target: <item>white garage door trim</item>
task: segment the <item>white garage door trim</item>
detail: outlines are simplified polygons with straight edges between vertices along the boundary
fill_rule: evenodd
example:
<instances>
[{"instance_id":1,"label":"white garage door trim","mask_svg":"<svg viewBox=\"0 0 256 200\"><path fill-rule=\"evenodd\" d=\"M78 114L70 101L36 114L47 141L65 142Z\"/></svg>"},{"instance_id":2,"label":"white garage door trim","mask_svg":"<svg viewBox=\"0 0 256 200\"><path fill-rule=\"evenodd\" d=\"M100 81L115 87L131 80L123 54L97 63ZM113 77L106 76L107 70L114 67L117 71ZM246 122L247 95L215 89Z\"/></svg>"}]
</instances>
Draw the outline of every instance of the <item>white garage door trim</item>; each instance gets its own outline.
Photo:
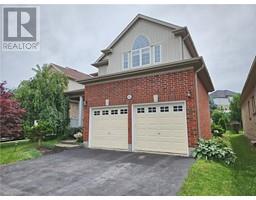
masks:
<instances>
[{"instance_id":1,"label":"white garage door trim","mask_svg":"<svg viewBox=\"0 0 256 200\"><path fill-rule=\"evenodd\" d=\"M132 151L134 152L136 151L135 148L135 129L135 110L136 107L139 106L160 105L173 104L177 104L181 103L184 104L185 112L185 122L186 136L187 140L186 141L186 145L187 149L186 154L176 154L182 156L182 155L187 156L189 156L189 146L188 135L187 120L187 116L186 101L184 100L181 101L172 101L164 102L150 103L146 103L132 104L131 115L132 113ZM175 154L173 153L165 153L168 154ZM156 153L160 153L161 155L161 152L154 152Z\"/></svg>"},{"instance_id":2,"label":"white garage door trim","mask_svg":"<svg viewBox=\"0 0 256 200\"><path fill-rule=\"evenodd\" d=\"M88 141L88 148L93 148L92 145L92 116L93 112L91 112L95 109L105 109L120 108L124 107L128 109L127 110L129 110L128 107L128 105L112 105L110 106L104 106L90 107L89 110L89 129L88 138L89 136ZM128 128L127 130L127 145L128 143ZM117 149L121 151L127 151L122 149L121 149ZM127 124L128 122L128 112L127 114ZM115 150L117 150L116 148ZM128 149L127 150L128 152Z\"/></svg>"}]
</instances>

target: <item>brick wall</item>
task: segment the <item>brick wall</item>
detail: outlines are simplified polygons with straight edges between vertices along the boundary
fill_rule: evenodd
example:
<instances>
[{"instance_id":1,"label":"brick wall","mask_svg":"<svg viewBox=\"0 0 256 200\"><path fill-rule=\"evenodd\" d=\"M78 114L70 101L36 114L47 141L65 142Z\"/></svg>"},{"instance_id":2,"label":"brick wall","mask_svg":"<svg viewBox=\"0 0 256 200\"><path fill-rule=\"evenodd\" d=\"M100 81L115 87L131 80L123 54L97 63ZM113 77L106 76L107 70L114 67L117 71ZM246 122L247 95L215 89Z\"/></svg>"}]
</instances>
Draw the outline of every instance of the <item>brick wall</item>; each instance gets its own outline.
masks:
<instances>
[{"instance_id":1,"label":"brick wall","mask_svg":"<svg viewBox=\"0 0 256 200\"><path fill-rule=\"evenodd\" d=\"M201 137L207 139L211 138L212 134L211 133L211 129L210 124L211 124L210 120L210 116L209 99L208 93L207 91L203 85L201 80L198 77L197 81L198 91L199 110L200 127Z\"/></svg>"},{"instance_id":2,"label":"brick wall","mask_svg":"<svg viewBox=\"0 0 256 200\"><path fill-rule=\"evenodd\" d=\"M131 110L131 105L137 103L148 103L153 102L153 95L158 94L159 98L159 102L185 100L187 107L187 121L189 140L189 146L193 147L196 145L198 137L197 122L196 103L195 80L195 74L193 69L189 69L185 71L174 72L170 72L165 74L157 75L150 75L146 77L139 77L126 80L119 80L111 82L91 85L85 85L85 98L87 102L84 111L84 141L88 141L89 129L89 108L97 106L105 106L105 99L109 99L109 105L128 105L128 143L131 144L132 140ZM132 99L127 101L127 95L132 94ZM191 97L187 96L189 90L191 93Z\"/></svg>"},{"instance_id":3,"label":"brick wall","mask_svg":"<svg viewBox=\"0 0 256 200\"><path fill-rule=\"evenodd\" d=\"M256 85L250 92L245 100L242 102L241 109L242 118L244 131L246 136L251 140L256 140L256 112L253 111L253 105L252 101L253 101L252 97L254 96L254 101L256 101ZM248 107L248 103L249 101L249 105Z\"/></svg>"}]
</instances>

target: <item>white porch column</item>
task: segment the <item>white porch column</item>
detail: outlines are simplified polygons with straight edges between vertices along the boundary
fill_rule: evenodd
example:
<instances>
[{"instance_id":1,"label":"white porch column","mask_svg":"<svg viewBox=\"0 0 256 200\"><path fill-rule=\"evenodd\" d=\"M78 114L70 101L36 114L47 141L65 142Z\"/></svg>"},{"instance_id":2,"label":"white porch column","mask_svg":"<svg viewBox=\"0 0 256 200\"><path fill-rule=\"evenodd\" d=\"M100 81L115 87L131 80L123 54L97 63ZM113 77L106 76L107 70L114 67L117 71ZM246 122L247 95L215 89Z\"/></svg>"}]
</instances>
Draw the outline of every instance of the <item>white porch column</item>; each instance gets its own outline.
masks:
<instances>
[{"instance_id":1,"label":"white porch column","mask_svg":"<svg viewBox=\"0 0 256 200\"><path fill-rule=\"evenodd\" d=\"M82 121L82 117L83 105L83 98L81 95L79 98L79 111L78 122L78 126L81 127L83 123Z\"/></svg>"}]
</instances>

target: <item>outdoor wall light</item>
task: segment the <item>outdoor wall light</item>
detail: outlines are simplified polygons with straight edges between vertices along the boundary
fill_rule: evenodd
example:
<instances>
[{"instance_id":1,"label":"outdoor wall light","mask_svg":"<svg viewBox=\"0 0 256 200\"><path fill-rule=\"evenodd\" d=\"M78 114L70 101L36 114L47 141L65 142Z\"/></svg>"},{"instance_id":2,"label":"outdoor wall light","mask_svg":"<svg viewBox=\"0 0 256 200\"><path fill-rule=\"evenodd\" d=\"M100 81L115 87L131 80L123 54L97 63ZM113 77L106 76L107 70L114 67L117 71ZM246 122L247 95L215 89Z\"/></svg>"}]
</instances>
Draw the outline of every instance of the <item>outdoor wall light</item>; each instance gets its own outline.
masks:
<instances>
[{"instance_id":1,"label":"outdoor wall light","mask_svg":"<svg viewBox=\"0 0 256 200\"><path fill-rule=\"evenodd\" d=\"M190 99L192 95L190 90L187 92L187 95Z\"/></svg>"},{"instance_id":2,"label":"outdoor wall light","mask_svg":"<svg viewBox=\"0 0 256 200\"><path fill-rule=\"evenodd\" d=\"M109 99L105 99L105 106L109 106Z\"/></svg>"},{"instance_id":3,"label":"outdoor wall light","mask_svg":"<svg viewBox=\"0 0 256 200\"><path fill-rule=\"evenodd\" d=\"M156 104L158 101L158 95L153 95L153 100Z\"/></svg>"},{"instance_id":4,"label":"outdoor wall light","mask_svg":"<svg viewBox=\"0 0 256 200\"><path fill-rule=\"evenodd\" d=\"M132 99L132 95L127 95L127 99L130 100Z\"/></svg>"}]
</instances>

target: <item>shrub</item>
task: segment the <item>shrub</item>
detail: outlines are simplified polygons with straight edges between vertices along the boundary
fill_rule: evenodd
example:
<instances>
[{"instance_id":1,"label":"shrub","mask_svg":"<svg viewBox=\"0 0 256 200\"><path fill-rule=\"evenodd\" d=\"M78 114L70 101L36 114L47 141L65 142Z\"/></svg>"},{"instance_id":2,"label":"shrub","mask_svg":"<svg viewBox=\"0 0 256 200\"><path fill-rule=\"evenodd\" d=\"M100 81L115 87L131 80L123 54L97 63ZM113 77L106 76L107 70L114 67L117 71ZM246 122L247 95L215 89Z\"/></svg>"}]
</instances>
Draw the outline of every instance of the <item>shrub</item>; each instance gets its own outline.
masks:
<instances>
[{"instance_id":1,"label":"shrub","mask_svg":"<svg viewBox=\"0 0 256 200\"><path fill-rule=\"evenodd\" d=\"M22 130L21 123L22 125L22 120L25 113L25 110L21 108L20 103L16 100L14 99L13 95L10 91L9 92L5 86L7 82L4 82L0 83L0 138L7 138L8 140L17 139L23 138Z\"/></svg>"},{"instance_id":2,"label":"shrub","mask_svg":"<svg viewBox=\"0 0 256 200\"><path fill-rule=\"evenodd\" d=\"M65 133L61 138L62 139L74 139L75 138L74 135L75 134L79 132L83 133L81 132L83 132L83 127L69 127Z\"/></svg>"},{"instance_id":3,"label":"shrub","mask_svg":"<svg viewBox=\"0 0 256 200\"><path fill-rule=\"evenodd\" d=\"M78 133L74 134L74 136L76 139L77 143L82 143L83 141L83 134L80 132L76 132Z\"/></svg>"},{"instance_id":4,"label":"shrub","mask_svg":"<svg viewBox=\"0 0 256 200\"><path fill-rule=\"evenodd\" d=\"M235 162L236 158L235 154L232 149L227 146L223 141L218 139L219 140L211 139L209 140L199 139L198 146L193 152L192 155L194 158L199 159L212 160L219 161L223 162L228 165L232 164Z\"/></svg>"},{"instance_id":5,"label":"shrub","mask_svg":"<svg viewBox=\"0 0 256 200\"><path fill-rule=\"evenodd\" d=\"M24 127L24 128L26 132L27 137L33 140L38 142L38 146L41 146L42 142L42 140L48 135L46 134L51 134L53 131L54 130L50 123L47 121L39 121L38 124L34 125L31 127L28 126Z\"/></svg>"},{"instance_id":6,"label":"shrub","mask_svg":"<svg viewBox=\"0 0 256 200\"><path fill-rule=\"evenodd\" d=\"M214 123L211 125L212 134L215 136L220 137L224 134L225 131L221 126Z\"/></svg>"}]
</instances>

